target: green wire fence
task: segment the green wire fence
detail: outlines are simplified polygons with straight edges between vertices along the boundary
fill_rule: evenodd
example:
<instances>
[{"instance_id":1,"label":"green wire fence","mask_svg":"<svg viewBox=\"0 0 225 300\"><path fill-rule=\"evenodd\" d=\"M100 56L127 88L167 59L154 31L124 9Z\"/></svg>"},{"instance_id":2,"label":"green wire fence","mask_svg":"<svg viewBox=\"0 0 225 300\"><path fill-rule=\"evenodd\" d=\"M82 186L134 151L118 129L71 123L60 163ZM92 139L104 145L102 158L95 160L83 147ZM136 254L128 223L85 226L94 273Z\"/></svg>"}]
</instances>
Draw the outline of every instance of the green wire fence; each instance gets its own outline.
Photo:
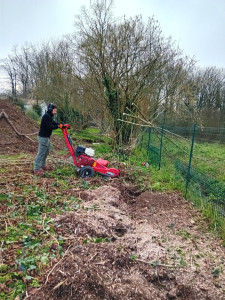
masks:
<instances>
[{"instance_id":1,"label":"green wire fence","mask_svg":"<svg viewBox=\"0 0 225 300\"><path fill-rule=\"evenodd\" d=\"M196 125L189 127L175 127L163 125L159 127L142 128L138 140L138 146L142 151L146 151L149 163L159 169L165 167L169 164L173 166L175 174L182 177L185 183L185 198L190 190L196 190L201 198L215 206L218 212L225 216L225 128L201 128Z\"/></svg>"}]
</instances>

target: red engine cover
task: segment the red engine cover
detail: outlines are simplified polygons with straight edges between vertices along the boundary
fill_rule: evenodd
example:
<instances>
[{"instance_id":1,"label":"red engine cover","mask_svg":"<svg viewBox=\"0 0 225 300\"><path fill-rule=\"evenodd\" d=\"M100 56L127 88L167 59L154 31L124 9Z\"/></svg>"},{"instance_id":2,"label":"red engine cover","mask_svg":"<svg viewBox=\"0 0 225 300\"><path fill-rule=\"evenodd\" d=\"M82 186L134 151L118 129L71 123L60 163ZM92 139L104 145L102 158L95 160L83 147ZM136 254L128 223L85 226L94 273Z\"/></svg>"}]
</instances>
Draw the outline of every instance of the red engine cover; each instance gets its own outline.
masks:
<instances>
[{"instance_id":1,"label":"red engine cover","mask_svg":"<svg viewBox=\"0 0 225 300\"><path fill-rule=\"evenodd\" d=\"M101 159L102 158L98 158L96 162L99 163L99 164L104 166L107 167L109 163L109 161Z\"/></svg>"},{"instance_id":2,"label":"red engine cover","mask_svg":"<svg viewBox=\"0 0 225 300\"><path fill-rule=\"evenodd\" d=\"M92 166L94 162L94 159L93 158L86 155L79 155L77 161L78 159L78 163L81 165L88 166Z\"/></svg>"}]
</instances>

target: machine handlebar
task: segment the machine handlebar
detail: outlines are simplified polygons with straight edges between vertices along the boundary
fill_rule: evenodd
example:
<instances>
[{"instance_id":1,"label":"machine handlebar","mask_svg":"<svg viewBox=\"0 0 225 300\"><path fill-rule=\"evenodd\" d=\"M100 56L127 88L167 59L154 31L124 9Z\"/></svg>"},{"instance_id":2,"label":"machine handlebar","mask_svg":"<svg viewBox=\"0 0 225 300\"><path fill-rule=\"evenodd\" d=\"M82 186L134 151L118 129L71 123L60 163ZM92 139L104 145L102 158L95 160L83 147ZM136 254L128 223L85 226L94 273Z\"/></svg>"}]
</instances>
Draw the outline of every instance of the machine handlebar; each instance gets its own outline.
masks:
<instances>
[{"instance_id":1,"label":"machine handlebar","mask_svg":"<svg viewBox=\"0 0 225 300\"><path fill-rule=\"evenodd\" d=\"M71 125L67 124L60 124L59 127L61 129L65 128L70 129L71 127Z\"/></svg>"},{"instance_id":2,"label":"machine handlebar","mask_svg":"<svg viewBox=\"0 0 225 300\"><path fill-rule=\"evenodd\" d=\"M70 129L71 127L72 126L68 124L64 124L64 128Z\"/></svg>"}]
</instances>

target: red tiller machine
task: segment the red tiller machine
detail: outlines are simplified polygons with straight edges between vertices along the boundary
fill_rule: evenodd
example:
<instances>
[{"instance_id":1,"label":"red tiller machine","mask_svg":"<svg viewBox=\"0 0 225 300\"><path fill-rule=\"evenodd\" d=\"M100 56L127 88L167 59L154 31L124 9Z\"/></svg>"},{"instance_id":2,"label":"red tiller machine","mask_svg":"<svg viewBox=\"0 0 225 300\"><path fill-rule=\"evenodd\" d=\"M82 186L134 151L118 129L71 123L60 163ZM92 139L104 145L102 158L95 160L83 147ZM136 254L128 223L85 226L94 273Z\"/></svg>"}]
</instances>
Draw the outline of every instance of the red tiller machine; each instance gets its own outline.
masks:
<instances>
[{"instance_id":1,"label":"red tiller machine","mask_svg":"<svg viewBox=\"0 0 225 300\"><path fill-rule=\"evenodd\" d=\"M73 162L77 170L82 178L92 177L94 175L94 171L104 176L111 177L115 177L119 176L120 171L118 169L112 168L108 168L109 161L98 158L96 161L92 156L90 156L94 154L94 150L90 148L86 148L82 146L78 146L74 149L71 138L70 137L67 129L71 128L70 124L66 124L61 128L68 148L73 160Z\"/></svg>"}]
</instances>

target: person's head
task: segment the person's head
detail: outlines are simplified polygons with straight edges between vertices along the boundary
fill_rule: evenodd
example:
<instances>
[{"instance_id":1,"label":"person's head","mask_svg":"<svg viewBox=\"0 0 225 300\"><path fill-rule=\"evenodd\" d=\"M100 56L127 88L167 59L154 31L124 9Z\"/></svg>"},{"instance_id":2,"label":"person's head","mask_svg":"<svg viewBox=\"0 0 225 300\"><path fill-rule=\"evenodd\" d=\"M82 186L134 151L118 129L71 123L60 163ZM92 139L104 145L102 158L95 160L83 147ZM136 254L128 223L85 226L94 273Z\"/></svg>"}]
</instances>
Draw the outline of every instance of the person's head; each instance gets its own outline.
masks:
<instances>
[{"instance_id":1,"label":"person's head","mask_svg":"<svg viewBox=\"0 0 225 300\"><path fill-rule=\"evenodd\" d=\"M52 103L50 103L47 108L47 112L48 112L54 115L57 113L57 106Z\"/></svg>"}]
</instances>

